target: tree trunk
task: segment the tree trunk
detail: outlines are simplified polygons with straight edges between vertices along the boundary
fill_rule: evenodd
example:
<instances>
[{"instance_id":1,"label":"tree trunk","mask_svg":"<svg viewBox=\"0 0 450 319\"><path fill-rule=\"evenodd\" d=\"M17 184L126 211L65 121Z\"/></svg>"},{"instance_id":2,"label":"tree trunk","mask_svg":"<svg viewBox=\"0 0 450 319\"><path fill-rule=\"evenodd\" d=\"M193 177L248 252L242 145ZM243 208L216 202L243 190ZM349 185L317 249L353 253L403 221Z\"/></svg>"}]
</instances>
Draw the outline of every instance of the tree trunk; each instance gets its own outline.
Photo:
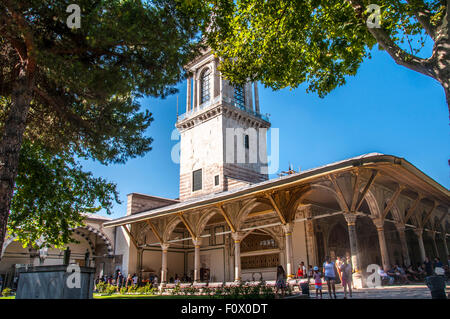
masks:
<instances>
[{"instance_id":1,"label":"tree trunk","mask_svg":"<svg viewBox=\"0 0 450 319\"><path fill-rule=\"evenodd\" d=\"M0 255L1 255L6 234L7 223L15 184L15 179L18 173L19 157L23 136L26 126L27 113L30 107L31 95L31 89L34 83L33 79L27 75L27 71L26 63L23 63L19 71L15 82L13 85L11 97L11 105L8 116L5 122L3 134L0 141Z\"/></svg>"}]
</instances>

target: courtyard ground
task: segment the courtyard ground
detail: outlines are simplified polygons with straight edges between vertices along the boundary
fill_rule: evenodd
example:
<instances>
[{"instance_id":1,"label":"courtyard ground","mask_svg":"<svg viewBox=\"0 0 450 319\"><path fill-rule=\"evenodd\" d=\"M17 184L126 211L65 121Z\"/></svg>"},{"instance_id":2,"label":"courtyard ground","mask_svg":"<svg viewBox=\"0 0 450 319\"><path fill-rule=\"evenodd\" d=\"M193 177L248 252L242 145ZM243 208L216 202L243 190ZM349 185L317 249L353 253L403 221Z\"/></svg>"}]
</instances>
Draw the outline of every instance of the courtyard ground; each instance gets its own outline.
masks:
<instances>
[{"instance_id":1,"label":"courtyard ground","mask_svg":"<svg viewBox=\"0 0 450 319\"><path fill-rule=\"evenodd\" d=\"M416 284L414 285L405 285L385 286L377 288L365 288L354 290L352 299L431 299L431 295L429 290L425 284ZM336 291L337 299L342 299L344 296L343 287L336 287ZM323 292L323 299L329 299L327 287L325 285ZM315 289L310 291L312 298L315 298ZM450 292L450 288L447 284L447 290L446 288L447 296Z\"/></svg>"}]
</instances>

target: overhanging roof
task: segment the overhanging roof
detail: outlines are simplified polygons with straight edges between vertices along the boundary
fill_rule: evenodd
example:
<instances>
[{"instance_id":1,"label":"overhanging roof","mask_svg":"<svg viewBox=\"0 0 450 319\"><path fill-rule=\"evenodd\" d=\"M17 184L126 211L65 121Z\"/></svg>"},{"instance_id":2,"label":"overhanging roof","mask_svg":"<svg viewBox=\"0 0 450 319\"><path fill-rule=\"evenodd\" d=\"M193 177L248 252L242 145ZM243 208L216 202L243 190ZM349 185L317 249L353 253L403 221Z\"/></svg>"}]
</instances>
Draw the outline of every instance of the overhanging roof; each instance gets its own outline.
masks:
<instances>
[{"instance_id":1,"label":"overhanging roof","mask_svg":"<svg viewBox=\"0 0 450 319\"><path fill-rule=\"evenodd\" d=\"M104 223L104 227L111 227L124 225L180 212L235 200L259 193L309 181L328 175L328 174L341 172L353 167L375 166L381 168L387 166L391 166L399 171L398 177L403 177L405 172L411 174L422 182L430 192L432 192L434 197L450 206L450 191L444 187L404 159L395 156L378 153L370 153L315 168L250 185L240 188L232 190L203 196L163 207L146 211L112 220Z\"/></svg>"}]
</instances>

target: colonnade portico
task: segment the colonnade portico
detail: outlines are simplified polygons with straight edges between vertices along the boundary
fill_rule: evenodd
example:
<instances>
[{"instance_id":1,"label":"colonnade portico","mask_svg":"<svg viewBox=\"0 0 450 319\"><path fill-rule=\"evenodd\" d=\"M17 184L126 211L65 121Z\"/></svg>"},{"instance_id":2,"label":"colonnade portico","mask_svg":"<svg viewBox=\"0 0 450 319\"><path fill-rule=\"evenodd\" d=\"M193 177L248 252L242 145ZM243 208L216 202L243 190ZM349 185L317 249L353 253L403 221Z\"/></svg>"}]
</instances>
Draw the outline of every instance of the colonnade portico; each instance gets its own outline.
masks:
<instances>
[{"instance_id":1,"label":"colonnade portico","mask_svg":"<svg viewBox=\"0 0 450 319\"><path fill-rule=\"evenodd\" d=\"M438 185L429 185L423 182L419 176L403 171L395 174L389 160L379 165L367 157L353 161L361 166L351 166L352 160L326 168L331 172L323 171L315 175L309 171L307 176L300 173L285 176L278 180L247 186L238 191L218 193L205 199L177 203L145 212L133 214L106 224L113 226L128 224L135 226L129 234L138 247L161 247L161 282L167 282L170 275L193 272L193 282L205 280L201 275L202 269L208 269L220 281L242 281L252 277L252 271L266 274L264 280L275 280L276 265L283 265L288 278L294 277L297 264L301 261L321 267L325 255L338 256L348 251L354 273L355 286L363 286L366 274L365 267L377 258L384 269L390 268L395 263L410 264L419 260L411 260L406 232L415 232L417 239L416 243L420 248L421 262L427 256L435 256L438 249L436 236L432 251L426 251L423 239L423 231L432 232L446 239L449 228L448 209L450 202L449 193ZM345 225L348 246L343 247L344 242L330 244L329 238L336 228L329 226L338 223ZM370 231L363 228L371 225L377 246L373 251L361 251L361 236L366 238ZM178 258L177 271L169 262L170 258ZM154 270L159 268L155 260L147 258L143 265L152 261ZM136 225L149 222L155 226L145 229ZM246 248L245 258L245 264L241 252L244 243ZM379 161L386 158L380 155L372 155ZM274 245L267 242L272 237L278 244ZM262 242L257 242L259 234L264 234ZM255 234L249 243L249 233ZM176 243L193 243L180 245L171 247ZM391 243L392 238L398 238L396 243ZM257 250L247 252L250 246ZM396 231L399 237L393 236L392 231ZM367 161L367 168L360 162ZM178 237L170 237L176 232ZM181 261L184 255L184 267Z\"/></svg>"}]
</instances>

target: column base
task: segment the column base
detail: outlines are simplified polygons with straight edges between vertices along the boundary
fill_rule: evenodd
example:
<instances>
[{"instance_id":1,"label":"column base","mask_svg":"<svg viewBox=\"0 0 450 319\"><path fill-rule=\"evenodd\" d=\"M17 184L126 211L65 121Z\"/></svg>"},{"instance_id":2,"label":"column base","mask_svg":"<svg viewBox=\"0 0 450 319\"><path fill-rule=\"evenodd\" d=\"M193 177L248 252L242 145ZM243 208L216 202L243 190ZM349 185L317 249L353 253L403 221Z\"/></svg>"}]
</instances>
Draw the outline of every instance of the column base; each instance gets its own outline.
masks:
<instances>
[{"instance_id":1,"label":"column base","mask_svg":"<svg viewBox=\"0 0 450 319\"><path fill-rule=\"evenodd\" d=\"M360 289L365 287L365 282L364 282L362 274L360 272L356 272L352 275L353 287L356 289Z\"/></svg>"}]
</instances>

